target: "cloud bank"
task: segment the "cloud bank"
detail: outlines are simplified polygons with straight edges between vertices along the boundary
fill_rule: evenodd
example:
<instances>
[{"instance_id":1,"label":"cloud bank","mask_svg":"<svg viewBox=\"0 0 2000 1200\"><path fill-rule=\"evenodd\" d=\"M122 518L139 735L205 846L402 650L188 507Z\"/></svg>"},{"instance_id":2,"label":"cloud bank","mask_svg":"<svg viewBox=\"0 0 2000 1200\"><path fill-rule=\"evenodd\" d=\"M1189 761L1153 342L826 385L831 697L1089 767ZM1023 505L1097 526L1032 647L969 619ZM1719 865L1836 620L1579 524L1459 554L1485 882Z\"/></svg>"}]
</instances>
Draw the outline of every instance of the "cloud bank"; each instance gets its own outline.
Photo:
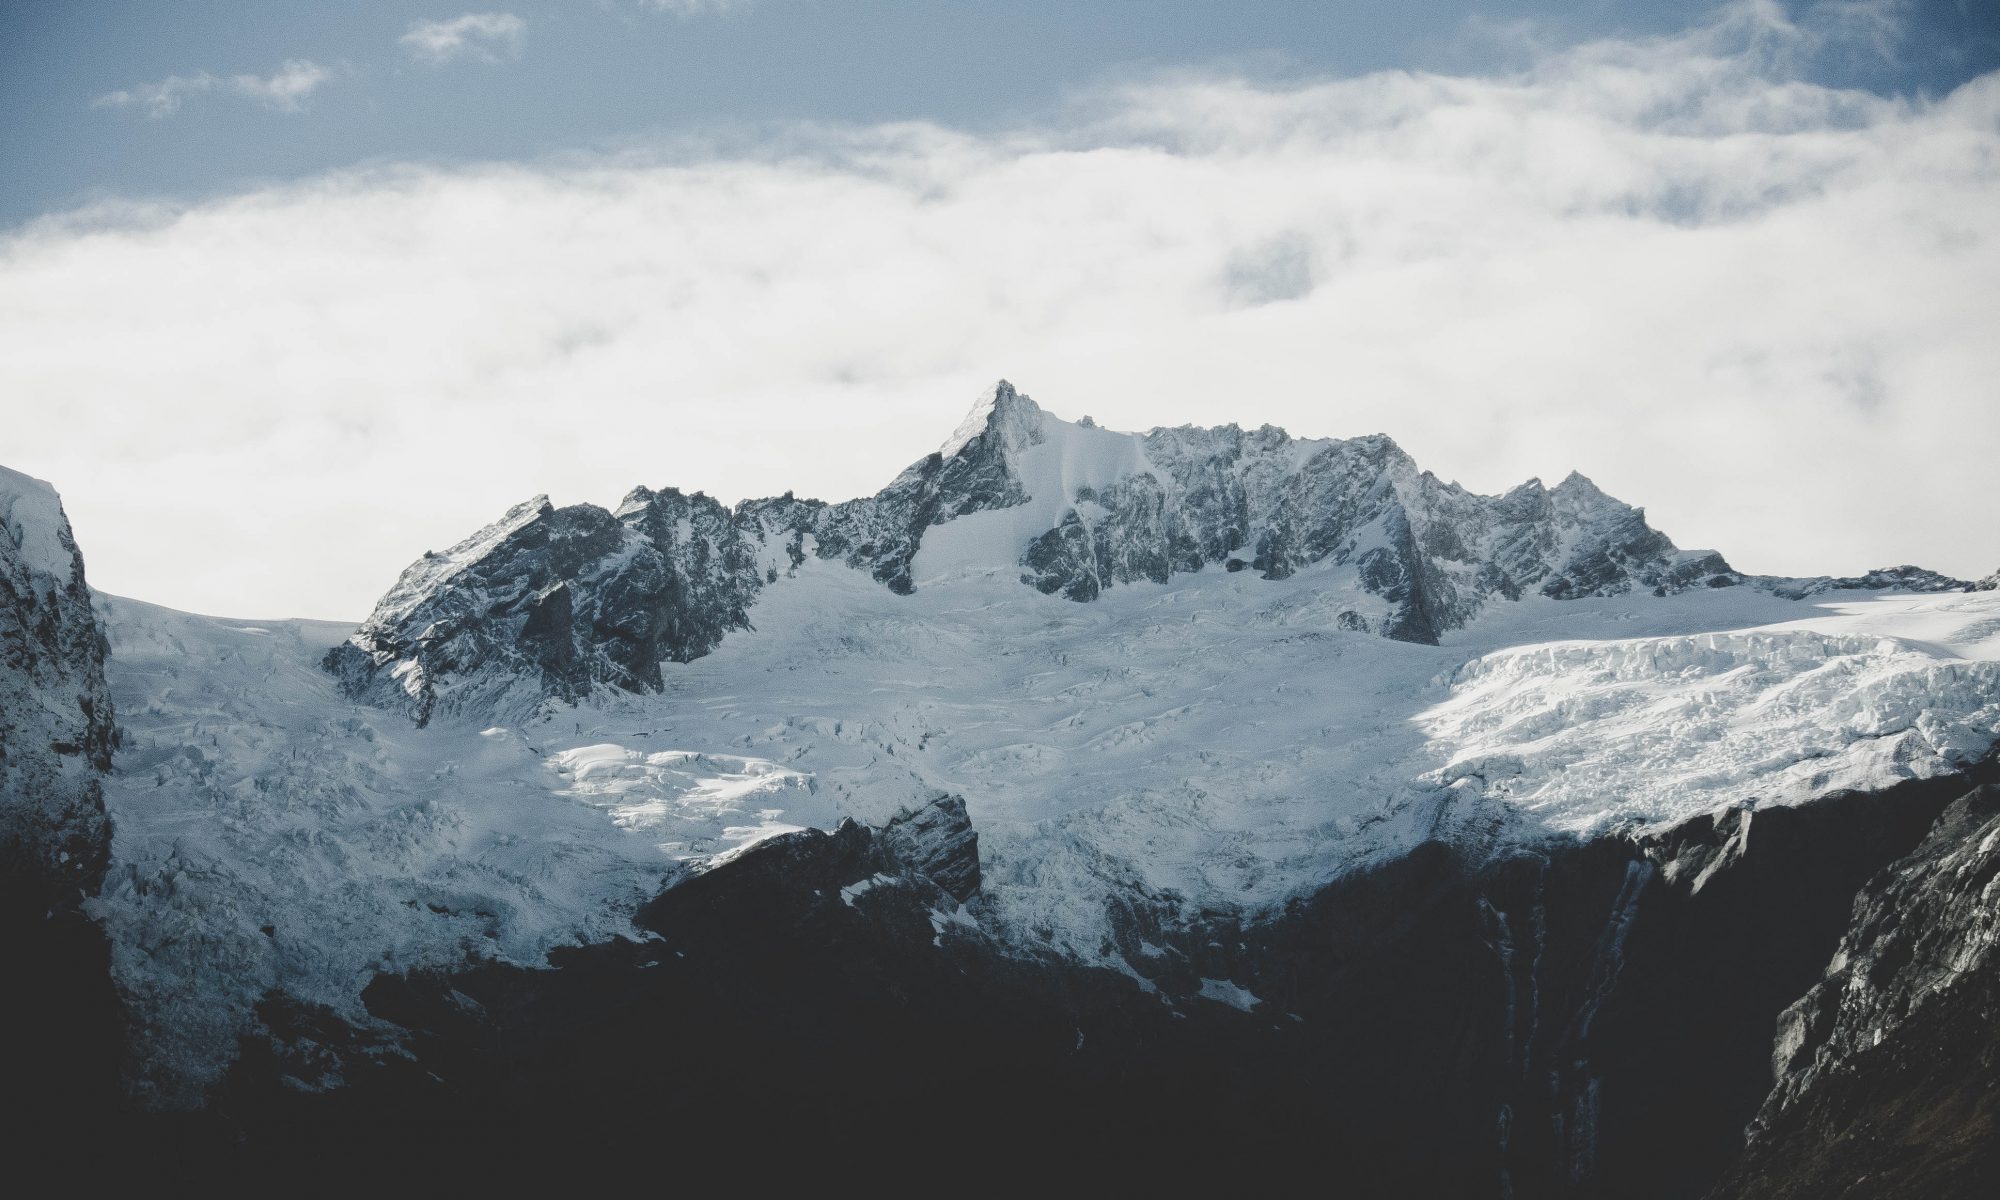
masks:
<instances>
[{"instance_id":1,"label":"cloud bank","mask_svg":"<svg viewBox=\"0 0 2000 1200\"><path fill-rule=\"evenodd\" d=\"M1062 121L985 136L924 124L778 130L752 151L687 145L533 165L360 170L187 206L107 205L19 229L0 245L0 383L10 462L60 485L100 586L199 611L358 617L417 553L445 546L530 493L610 503L635 483L703 488L729 499L793 489L833 499L871 491L945 437L979 388L1004 374L1057 413L1114 426L1269 421L1310 436L1390 432L1427 467L1485 492L1579 468L1687 546L1719 548L1746 571L1843 573L1905 560L1978 575L2000 566L2000 338L2000 74L1931 101L1887 99L1800 83L1787 64L1806 35L1754 6L1693 34L1560 49L1506 78L1387 73L1288 87L1200 75L1160 77L1081 99Z\"/></svg>"},{"instance_id":2,"label":"cloud bank","mask_svg":"<svg viewBox=\"0 0 2000 1200\"><path fill-rule=\"evenodd\" d=\"M288 59L271 75L239 74L223 78L204 70L188 76L171 76L156 82L137 85L95 97L92 107L137 109L150 118L160 119L176 114L190 95L218 92L252 100L274 111L286 113L302 112L306 98L333 77L332 71L308 59Z\"/></svg>"},{"instance_id":3,"label":"cloud bank","mask_svg":"<svg viewBox=\"0 0 2000 1200\"><path fill-rule=\"evenodd\" d=\"M512 13L466 13L448 20L422 20L413 22L399 40L399 44L412 56L431 65L441 65L464 58L490 63L496 63L519 57L524 49L526 25L522 18Z\"/></svg>"}]
</instances>

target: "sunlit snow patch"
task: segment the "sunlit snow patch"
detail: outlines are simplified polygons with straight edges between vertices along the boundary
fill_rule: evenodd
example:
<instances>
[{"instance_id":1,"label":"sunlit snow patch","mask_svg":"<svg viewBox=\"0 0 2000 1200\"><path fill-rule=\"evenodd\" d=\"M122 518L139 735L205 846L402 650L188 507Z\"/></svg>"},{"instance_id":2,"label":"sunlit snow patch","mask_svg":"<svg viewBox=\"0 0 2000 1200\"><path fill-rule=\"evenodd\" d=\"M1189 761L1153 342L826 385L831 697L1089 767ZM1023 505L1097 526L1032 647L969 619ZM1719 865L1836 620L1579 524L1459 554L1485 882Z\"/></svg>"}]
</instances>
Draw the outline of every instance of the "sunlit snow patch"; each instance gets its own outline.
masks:
<instances>
[{"instance_id":1,"label":"sunlit snow patch","mask_svg":"<svg viewBox=\"0 0 2000 1200\"><path fill-rule=\"evenodd\" d=\"M656 844L670 857L683 860L735 853L773 836L806 828L783 818L810 797L810 777L767 760L684 751L644 752L608 742L562 750L547 759L550 768L570 783L557 793L603 808L620 828L662 839Z\"/></svg>"},{"instance_id":2,"label":"sunlit snow patch","mask_svg":"<svg viewBox=\"0 0 2000 1200\"><path fill-rule=\"evenodd\" d=\"M1450 676L1450 698L1419 715L1419 723L1453 757L1429 777L1442 784L1469 784L1531 813L1556 830L1586 833L1617 825L1679 820L1735 801L1793 802L1840 788L1872 788L1965 766L1990 750L2000 723L2000 663L1941 657L1934 649L1900 638L1774 628L1625 641L1565 642L1511 649L1469 660Z\"/></svg>"}]
</instances>

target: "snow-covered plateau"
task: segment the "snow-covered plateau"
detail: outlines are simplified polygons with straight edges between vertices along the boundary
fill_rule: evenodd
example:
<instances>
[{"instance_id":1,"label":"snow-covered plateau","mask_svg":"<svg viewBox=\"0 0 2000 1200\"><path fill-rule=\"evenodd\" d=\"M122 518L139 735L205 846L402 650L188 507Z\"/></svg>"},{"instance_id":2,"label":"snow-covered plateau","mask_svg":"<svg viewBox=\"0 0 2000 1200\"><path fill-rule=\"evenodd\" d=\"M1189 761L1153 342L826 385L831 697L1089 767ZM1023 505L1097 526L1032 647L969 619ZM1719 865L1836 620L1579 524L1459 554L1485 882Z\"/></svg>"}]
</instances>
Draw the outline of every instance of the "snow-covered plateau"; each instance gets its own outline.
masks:
<instances>
[{"instance_id":1,"label":"snow-covered plateau","mask_svg":"<svg viewBox=\"0 0 2000 1200\"><path fill-rule=\"evenodd\" d=\"M644 527L652 500L578 524L592 544L552 580L509 539L566 511L529 504L465 545L415 565L367 626L208 618L100 595L112 695L124 737L105 796L116 826L113 867L94 906L113 936L117 979L138 1012L145 1088L167 1104L193 1101L224 1071L260 999L275 988L368 1025L359 993L375 974L494 958L534 965L555 945L630 935L636 908L674 879L787 830L883 823L945 794L963 797L978 838L984 887L962 913L999 939L1121 969L1142 950L1107 917L1116 905L1149 905L1166 922L1266 913L1353 869L1441 838L1475 856L1536 842L1660 827L1726 805L1779 805L1953 771L1986 756L2000 736L2000 592L1760 586L1712 556L1679 551L1586 483L1509 498L1532 514L1463 529L1455 548L1408 528L1431 494L1389 466L1392 487L1315 529L1283 495L1339 487L1356 443L1303 443L1268 430L1265 449L1192 466L1161 461L1220 430L1114 434L1031 413L994 460L969 462L979 503L927 502L910 544L890 548L879 509L838 517L715 507L719 547L684 517L672 553ZM581 629L648 554L652 594L686 597L715 581L712 626L652 629L645 653L552 679L594 648L578 640L548 654L550 612ZM1186 496L1233 479L1251 517L1239 534L1153 570L1122 556L1154 535L1170 549L1183 530L1170 521L1105 551L1103 528L1133 504L1077 498L1156 488L1150 511L1207 512ZM946 476L994 432L992 400L930 462L928 480ZM1031 548L1083 521L1089 569ZM1503 502L1435 485L1451 515ZM1413 578L1457 597L1450 610L1410 599ZM1262 543L1265 567L1239 570L1236 547ZM1426 637L1382 636L1422 612ZM507 587L530 601L493 618Z\"/></svg>"}]
</instances>

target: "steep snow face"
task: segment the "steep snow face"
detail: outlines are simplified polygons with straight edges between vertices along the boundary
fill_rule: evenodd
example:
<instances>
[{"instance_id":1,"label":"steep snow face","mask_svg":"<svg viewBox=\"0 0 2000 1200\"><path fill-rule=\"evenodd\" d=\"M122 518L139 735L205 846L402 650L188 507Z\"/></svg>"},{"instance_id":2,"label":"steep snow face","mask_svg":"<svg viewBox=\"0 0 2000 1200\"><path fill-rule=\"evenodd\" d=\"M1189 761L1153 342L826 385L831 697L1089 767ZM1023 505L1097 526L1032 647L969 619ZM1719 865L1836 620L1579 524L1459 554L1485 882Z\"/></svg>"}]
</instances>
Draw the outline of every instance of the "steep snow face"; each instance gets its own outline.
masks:
<instances>
[{"instance_id":1,"label":"steep snow face","mask_svg":"<svg viewBox=\"0 0 2000 1200\"><path fill-rule=\"evenodd\" d=\"M1680 552L1633 510L1575 475L1551 491L1535 481L1502 497L1479 497L1421 471L1387 437L1301 441L1276 428L1159 429L1139 436L1056 419L1002 380L943 444L874 496L834 505L782 496L726 508L706 496L637 488L613 514L587 504L558 509L537 496L449 551L413 563L358 631L326 659L349 695L408 712L422 724L438 714L482 721L519 718L542 701L573 702L602 687L635 693L660 689L663 665L698 659L748 623L747 612L765 587L793 578L809 556L846 563L897 594L968 576L1000 576L1073 601L1091 601L1109 589L1211 569L1250 570L1272 582L1319 563L1346 567L1346 628L1431 644L1497 598L1602 596L1740 581L1715 554Z\"/></svg>"},{"instance_id":2,"label":"steep snow face","mask_svg":"<svg viewBox=\"0 0 2000 1200\"><path fill-rule=\"evenodd\" d=\"M8 898L36 911L71 904L94 889L106 866L110 832L103 813L100 776L109 766L115 733L105 677L103 642L91 612L83 564L55 490L48 484L0 467L0 865Z\"/></svg>"},{"instance_id":3,"label":"steep snow face","mask_svg":"<svg viewBox=\"0 0 2000 1200\"><path fill-rule=\"evenodd\" d=\"M254 1024L254 1005L273 988L365 1021L358 994L376 971L449 966L493 955L532 963L562 941L630 933L629 915L658 889L680 861L651 830L608 804L610 771L563 759L540 735L502 728L417 730L404 718L344 699L317 663L346 627L302 621L243 622L192 616L122 599L99 597L126 736L109 789L117 861L93 907L113 936L115 974L136 1013L141 1094L166 1103L190 1102L228 1066L236 1037ZM691 825L725 819L702 771L690 763L667 784L703 794Z\"/></svg>"},{"instance_id":4,"label":"steep snow face","mask_svg":"<svg viewBox=\"0 0 2000 1200\"><path fill-rule=\"evenodd\" d=\"M984 880L969 909L998 936L1117 967L1144 949L1118 913L1138 906L1168 924L1222 911L1256 915L1353 868L1441 836L1473 854L1578 832L1639 828L1732 802L1786 803L1830 786L1874 786L1948 769L2000 736L2000 594L1827 595L1803 604L1745 587L1498 604L1436 646L1393 641L1352 628L1354 565L1314 563L1282 579L1212 570L1120 586L1087 605L1025 588L1005 572L936 577L905 597L842 562L807 557L790 585L761 589L741 629L643 695L600 688L578 705L492 726L437 720L427 728L347 698L316 663L344 632L332 624L222 622L105 598L113 690L130 733L108 795L117 823L116 866L98 903L115 938L120 982L145 1019L148 1085L164 1098L191 1098L223 1068L262 994L276 987L365 1020L357 997L373 973L492 956L535 964L554 944L627 932L635 905L679 874L777 833L856 820L879 828L947 793L965 798Z\"/></svg>"}]
</instances>

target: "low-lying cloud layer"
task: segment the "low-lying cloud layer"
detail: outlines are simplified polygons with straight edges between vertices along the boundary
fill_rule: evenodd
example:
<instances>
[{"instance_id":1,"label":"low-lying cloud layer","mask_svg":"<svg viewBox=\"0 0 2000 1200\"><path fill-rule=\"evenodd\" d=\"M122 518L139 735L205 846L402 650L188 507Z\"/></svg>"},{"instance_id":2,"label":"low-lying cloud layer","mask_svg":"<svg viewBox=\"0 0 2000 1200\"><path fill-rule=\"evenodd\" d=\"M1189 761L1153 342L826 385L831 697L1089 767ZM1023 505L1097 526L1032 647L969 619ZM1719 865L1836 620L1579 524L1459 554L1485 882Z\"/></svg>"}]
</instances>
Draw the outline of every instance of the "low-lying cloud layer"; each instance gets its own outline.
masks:
<instances>
[{"instance_id":1,"label":"low-lying cloud layer","mask_svg":"<svg viewBox=\"0 0 2000 1200\"><path fill-rule=\"evenodd\" d=\"M111 205L26 227L0 245L0 385L10 434L4 458L61 486L100 586L195 610L358 617L418 552L447 545L528 493L610 503L634 483L702 488L729 498L795 489L831 499L871 491L949 432L978 389L1004 374L1057 413L1114 426L1269 421L1306 435L1392 434L1426 466L1484 492L1581 468L1687 546L1715 546L1747 571L1845 572L1907 559L1965 574L2000 567L2000 338L2000 75L1926 102L1826 90L1789 73L1808 36L1754 5L1681 37L1572 47L1504 79L1391 73L1291 87L1204 76L1161 77L1079 101L1066 122L983 137L924 124L778 130L757 150L680 147L527 166L395 167L347 173L186 206Z\"/></svg>"}]
</instances>

